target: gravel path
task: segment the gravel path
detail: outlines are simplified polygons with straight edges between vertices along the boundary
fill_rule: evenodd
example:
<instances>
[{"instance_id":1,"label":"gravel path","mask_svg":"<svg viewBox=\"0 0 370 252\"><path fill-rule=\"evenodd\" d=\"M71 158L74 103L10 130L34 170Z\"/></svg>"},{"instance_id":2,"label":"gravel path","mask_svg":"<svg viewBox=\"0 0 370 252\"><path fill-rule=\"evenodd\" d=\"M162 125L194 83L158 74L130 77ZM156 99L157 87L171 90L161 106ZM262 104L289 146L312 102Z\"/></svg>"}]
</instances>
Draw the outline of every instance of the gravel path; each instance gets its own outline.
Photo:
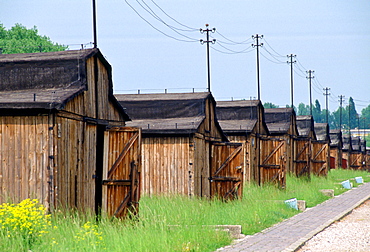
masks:
<instances>
[{"instance_id":1,"label":"gravel path","mask_svg":"<svg viewBox=\"0 0 370 252\"><path fill-rule=\"evenodd\" d=\"M370 201L366 201L364 204L353 210L354 211L340 221L333 224L318 234L308 241L306 243L298 252L334 251L338 252L343 251L370 251Z\"/></svg>"}]
</instances>

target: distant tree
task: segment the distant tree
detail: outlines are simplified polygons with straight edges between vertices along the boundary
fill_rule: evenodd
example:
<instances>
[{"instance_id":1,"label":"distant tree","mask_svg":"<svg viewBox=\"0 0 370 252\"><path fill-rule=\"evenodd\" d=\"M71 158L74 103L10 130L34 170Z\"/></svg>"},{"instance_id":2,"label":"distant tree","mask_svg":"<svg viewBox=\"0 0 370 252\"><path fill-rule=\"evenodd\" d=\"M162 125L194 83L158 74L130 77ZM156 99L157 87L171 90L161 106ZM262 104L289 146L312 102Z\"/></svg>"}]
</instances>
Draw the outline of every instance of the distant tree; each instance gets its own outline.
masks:
<instances>
[{"instance_id":1,"label":"distant tree","mask_svg":"<svg viewBox=\"0 0 370 252\"><path fill-rule=\"evenodd\" d=\"M309 106L304 104L305 103L299 103L298 107L298 111L297 115L309 115L310 113L310 108Z\"/></svg>"},{"instance_id":2,"label":"distant tree","mask_svg":"<svg viewBox=\"0 0 370 252\"><path fill-rule=\"evenodd\" d=\"M370 127L370 106L369 104L366 108L362 109L361 114L361 121L362 119L361 127L359 128L364 128L369 129Z\"/></svg>"},{"instance_id":3,"label":"distant tree","mask_svg":"<svg viewBox=\"0 0 370 252\"><path fill-rule=\"evenodd\" d=\"M263 104L264 108L279 108L279 106L274 104L270 102L266 102Z\"/></svg>"},{"instance_id":4,"label":"distant tree","mask_svg":"<svg viewBox=\"0 0 370 252\"><path fill-rule=\"evenodd\" d=\"M325 118L322 113L321 106L318 100L316 98L315 103L315 104L312 109L312 114L315 122L320 123L324 122L325 121L324 117Z\"/></svg>"},{"instance_id":5,"label":"distant tree","mask_svg":"<svg viewBox=\"0 0 370 252\"><path fill-rule=\"evenodd\" d=\"M30 29L28 29L24 26L20 24L16 24L8 30L0 22L0 48L2 49L2 53L6 54L23 53L47 52L54 51L62 51L67 49L69 47L52 42L49 37L45 36L39 35L36 26Z\"/></svg>"},{"instance_id":6,"label":"distant tree","mask_svg":"<svg viewBox=\"0 0 370 252\"><path fill-rule=\"evenodd\" d=\"M358 126L358 116L355 105L354 101L352 97L350 97L349 100L348 110L347 110L349 114L349 125L352 130Z\"/></svg>"}]
</instances>

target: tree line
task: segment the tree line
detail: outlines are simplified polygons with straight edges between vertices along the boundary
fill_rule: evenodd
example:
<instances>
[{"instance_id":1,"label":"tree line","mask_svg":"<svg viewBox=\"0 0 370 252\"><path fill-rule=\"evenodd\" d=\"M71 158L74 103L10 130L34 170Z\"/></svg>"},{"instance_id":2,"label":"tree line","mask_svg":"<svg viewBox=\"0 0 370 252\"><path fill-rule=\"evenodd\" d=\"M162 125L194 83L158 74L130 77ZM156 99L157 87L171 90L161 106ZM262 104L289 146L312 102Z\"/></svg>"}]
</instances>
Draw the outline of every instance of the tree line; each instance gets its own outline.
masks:
<instances>
[{"instance_id":1,"label":"tree line","mask_svg":"<svg viewBox=\"0 0 370 252\"><path fill-rule=\"evenodd\" d=\"M330 129L341 129L345 131L351 129L370 129L370 105L360 111L362 113L358 113L355 103L351 96L348 101L348 105L341 107L336 110L332 112L321 108L320 102L316 99L312 106L312 113L315 123L325 123L326 121L327 111L328 113L328 122ZM310 106L303 103L299 103L298 107L293 106L297 115L310 115ZM265 108L277 108L280 107L270 102L267 102L263 104ZM291 107L288 104L287 107Z\"/></svg>"},{"instance_id":2,"label":"tree line","mask_svg":"<svg viewBox=\"0 0 370 252\"><path fill-rule=\"evenodd\" d=\"M58 51L62 51L67 49L69 47L56 43L52 42L49 37L40 35L38 34L38 30L36 26L30 29L28 29L24 26L20 24L16 24L12 27L10 29L6 29L2 23L0 23L0 54L29 53L43 52Z\"/></svg>"}]
</instances>

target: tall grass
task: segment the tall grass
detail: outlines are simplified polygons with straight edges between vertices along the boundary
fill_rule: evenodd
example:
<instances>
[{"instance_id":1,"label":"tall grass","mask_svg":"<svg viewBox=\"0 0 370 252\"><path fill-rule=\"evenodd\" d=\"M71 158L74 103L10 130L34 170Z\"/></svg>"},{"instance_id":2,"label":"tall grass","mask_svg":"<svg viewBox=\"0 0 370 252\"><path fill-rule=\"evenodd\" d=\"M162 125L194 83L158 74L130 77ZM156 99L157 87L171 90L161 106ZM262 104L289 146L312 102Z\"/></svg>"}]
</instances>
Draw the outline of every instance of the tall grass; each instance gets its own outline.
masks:
<instances>
[{"instance_id":1,"label":"tall grass","mask_svg":"<svg viewBox=\"0 0 370 252\"><path fill-rule=\"evenodd\" d=\"M211 225L242 225L243 233L248 235L253 234L298 213L298 211L287 207L283 201L287 199L294 198L305 200L308 207L313 207L329 198L319 192L320 189L334 189L336 195L346 191L340 184L341 181L359 176L363 177L365 182L370 181L366 172L347 170L331 170L326 178L313 176L310 180L288 176L286 190L281 190L272 185L268 185L261 187L253 184L245 186L242 199L228 202L198 198L190 198L182 196L170 196L142 197L140 201L140 211L138 219L132 220L124 220L102 218L98 222L93 214L84 214L73 212L57 212L53 214L48 232L44 233L36 244L32 244L32 248L25 246L21 239L10 239L0 233L0 251L27 251L31 249L35 251L214 251L220 247L230 244L231 240L225 232L215 230Z\"/></svg>"}]
</instances>

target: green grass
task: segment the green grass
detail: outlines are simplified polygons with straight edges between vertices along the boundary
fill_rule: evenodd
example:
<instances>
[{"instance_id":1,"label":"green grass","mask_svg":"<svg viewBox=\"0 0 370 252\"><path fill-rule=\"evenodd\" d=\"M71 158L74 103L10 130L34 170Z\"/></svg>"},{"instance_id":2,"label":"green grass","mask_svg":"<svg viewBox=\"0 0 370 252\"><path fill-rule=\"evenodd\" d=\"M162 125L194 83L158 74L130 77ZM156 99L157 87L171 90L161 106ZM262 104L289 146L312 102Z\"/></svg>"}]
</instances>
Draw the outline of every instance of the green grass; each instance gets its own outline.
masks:
<instances>
[{"instance_id":1,"label":"green grass","mask_svg":"<svg viewBox=\"0 0 370 252\"><path fill-rule=\"evenodd\" d=\"M140 215L138 219L129 221L114 220L103 218L98 222L93 214L86 214L58 212L52 216L52 226L47 233L42 235L39 240L30 247L25 246L20 237L10 238L0 233L0 251L41 251L214 251L220 247L230 244L231 240L225 232L216 231L208 226L213 225L242 225L243 234L252 234L260 231L298 213L298 211L287 207L283 201L292 198L306 201L307 207L312 207L328 199L318 191L322 189L334 189L336 195L347 191L341 187L340 182L361 175L366 183L370 181L369 173L349 170L331 170L326 178L313 176L310 181L289 176L287 178L287 185L285 190L278 189L271 185L260 187L252 184L245 187L243 199L234 201L226 202L196 198L189 198L181 196L142 197L140 201ZM354 180L350 181L357 186Z\"/></svg>"}]
</instances>

